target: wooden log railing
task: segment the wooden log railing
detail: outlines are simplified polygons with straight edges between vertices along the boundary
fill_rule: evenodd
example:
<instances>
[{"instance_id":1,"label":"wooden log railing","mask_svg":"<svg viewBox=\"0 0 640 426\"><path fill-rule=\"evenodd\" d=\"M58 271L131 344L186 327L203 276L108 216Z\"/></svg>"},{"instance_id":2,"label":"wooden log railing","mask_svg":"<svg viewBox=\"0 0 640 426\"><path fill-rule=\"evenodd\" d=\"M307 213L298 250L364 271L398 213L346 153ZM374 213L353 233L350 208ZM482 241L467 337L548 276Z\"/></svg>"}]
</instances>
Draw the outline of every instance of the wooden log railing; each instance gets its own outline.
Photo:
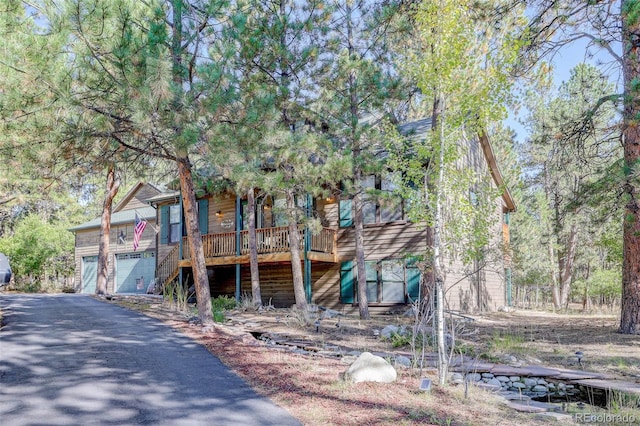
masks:
<instances>
[{"instance_id":1,"label":"wooden log railing","mask_svg":"<svg viewBox=\"0 0 640 426\"><path fill-rule=\"evenodd\" d=\"M275 227L273 228L266 228L256 229L256 234L257 250L259 254L285 252L290 250L288 227ZM236 255L236 232L228 232L224 233L207 234L202 236L202 240L205 258L209 258ZM327 228L323 228L318 234L311 236L311 240L310 251L332 254L335 250L336 230ZM240 232L240 254L249 254L249 238L247 229ZM190 260L190 253L187 237L183 238L183 259ZM300 228L301 251L303 249L304 239L304 228Z\"/></svg>"},{"instance_id":2,"label":"wooden log railing","mask_svg":"<svg viewBox=\"0 0 640 426\"><path fill-rule=\"evenodd\" d=\"M335 253L336 247L336 230L327 228L322 228L319 234L311 234L311 245L310 250L314 252L326 253L330 254Z\"/></svg>"}]
</instances>

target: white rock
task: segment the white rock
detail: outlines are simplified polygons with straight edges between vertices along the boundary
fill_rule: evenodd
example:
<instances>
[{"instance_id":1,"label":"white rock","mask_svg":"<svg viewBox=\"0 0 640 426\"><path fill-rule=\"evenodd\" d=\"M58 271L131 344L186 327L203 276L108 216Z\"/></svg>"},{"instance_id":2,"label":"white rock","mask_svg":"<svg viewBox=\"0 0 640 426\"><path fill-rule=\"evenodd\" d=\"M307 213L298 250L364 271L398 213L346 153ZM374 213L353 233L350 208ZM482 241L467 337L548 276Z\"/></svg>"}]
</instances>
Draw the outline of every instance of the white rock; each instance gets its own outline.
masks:
<instances>
[{"instance_id":1,"label":"white rock","mask_svg":"<svg viewBox=\"0 0 640 426\"><path fill-rule=\"evenodd\" d=\"M344 374L344 380L355 383L364 382L376 382L389 383L394 382L397 378L397 372L384 358L374 355L369 352L363 352L347 370Z\"/></svg>"}]
</instances>

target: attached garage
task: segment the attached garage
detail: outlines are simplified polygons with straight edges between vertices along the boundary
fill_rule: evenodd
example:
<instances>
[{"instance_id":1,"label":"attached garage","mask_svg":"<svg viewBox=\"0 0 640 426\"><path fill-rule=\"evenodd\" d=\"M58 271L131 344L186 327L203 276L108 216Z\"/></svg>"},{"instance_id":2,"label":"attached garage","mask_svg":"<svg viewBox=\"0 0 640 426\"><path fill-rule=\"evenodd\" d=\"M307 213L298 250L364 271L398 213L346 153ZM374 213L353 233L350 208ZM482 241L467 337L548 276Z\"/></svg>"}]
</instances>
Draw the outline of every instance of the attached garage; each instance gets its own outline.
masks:
<instances>
[{"instance_id":1,"label":"attached garage","mask_svg":"<svg viewBox=\"0 0 640 426\"><path fill-rule=\"evenodd\" d=\"M146 201L162 192L153 185L140 182L127 192L112 210L108 240L104 239L102 228L102 217L98 217L69 229L75 234L75 290L84 293L95 293L97 278L97 258L101 242L108 242L108 259L106 267L107 280L105 290L106 294L121 293L144 293L155 276L156 246L156 236L159 232L156 222L156 209ZM136 238L136 222L145 221L146 225L140 235ZM138 243L134 249L134 242Z\"/></svg>"},{"instance_id":2,"label":"attached garage","mask_svg":"<svg viewBox=\"0 0 640 426\"><path fill-rule=\"evenodd\" d=\"M81 292L84 293L91 294L95 293L97 278L97 274L98 256L86 256L82 258L82 285Z\"/></svg>"},{"instance_id":3,"label":"attached garage","mask_svg":"<svg viewBox=\"0 0 640 426\"><path fill-rule=\"evenodd\" d=\"M150 283L155 277L155 251L147 251L143 252L117 253L115 257L116 261L115 268L116 272L115 281L115 293L145 293Z\"/></svg>"}]
</instances>

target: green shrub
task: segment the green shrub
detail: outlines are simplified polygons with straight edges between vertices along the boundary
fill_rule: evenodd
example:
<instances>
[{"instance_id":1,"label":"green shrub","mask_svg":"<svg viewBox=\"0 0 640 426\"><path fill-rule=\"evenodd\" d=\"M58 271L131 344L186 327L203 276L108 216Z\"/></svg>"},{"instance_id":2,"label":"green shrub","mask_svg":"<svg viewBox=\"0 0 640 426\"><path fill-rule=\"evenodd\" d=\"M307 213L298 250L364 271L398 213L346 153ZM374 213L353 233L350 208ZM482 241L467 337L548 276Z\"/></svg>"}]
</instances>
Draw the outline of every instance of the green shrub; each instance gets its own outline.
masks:
<instances>
[{"instance_id":1,"label":"green shrub","mask_svg":"<svg viewBox=\"0 0 640 426\"><path fill-rule=\"evenodd\" d=\"M235 298L228 296L220 296L211 299L212 307L213 312L222 312L234 309L237 305Z\"/></svg>"},{"instance_id":2,"label":"green shrub","mask_svg":"<svg viewBox=\"0 0 640 426\"><path fill-rule=\"evenodd\" d=\"M224 312L222 311L213 311L213 317L214 321L219 323L223 323L226 321L226 317Z\"/></svg>"},{"instance_id":3,"label":"green shrub","mask_svg":"<svg viewBox=\"0 0 640 426\"><path fill-rule=\"evenodd\" d=\"M211 299L213 318L215 322L224 323L226 320L225 312L233 309L237 307L237 302L234 297L226 296L220 296Z\"/></svg>"}]
</instances>

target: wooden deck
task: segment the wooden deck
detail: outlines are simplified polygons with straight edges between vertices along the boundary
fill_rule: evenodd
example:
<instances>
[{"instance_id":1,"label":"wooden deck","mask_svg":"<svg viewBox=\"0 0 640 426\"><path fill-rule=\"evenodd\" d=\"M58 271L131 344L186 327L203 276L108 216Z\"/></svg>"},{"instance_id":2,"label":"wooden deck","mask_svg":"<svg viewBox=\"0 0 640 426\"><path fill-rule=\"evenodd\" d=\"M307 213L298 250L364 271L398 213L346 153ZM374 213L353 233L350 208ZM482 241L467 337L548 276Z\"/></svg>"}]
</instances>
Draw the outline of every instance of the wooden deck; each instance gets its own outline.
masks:
<instances>
[{"instance_id":1,"label":"wooden deck","mask_svg":"<svg viewBox=\"0 0 640 426\"><path fill-rule=\"evenodd\" d=\"M247 230L239 232L231 232L208 234L202 236L202 240L205 257L206 266L217 266L241 264L248 264L250 260L249 239ZM256 232L258 263L290 262L291 258L288 227L258 228ZM309 260L333 263L338 262L337 253L337 234L335 229L323 228L317 235L311 235L309 247L306 253ZM182 259L179 255L179 249L178 245L159 264L156 273L157 280L163 285L173 280L177 275L180 267L191 267L191 261L188 241L185 236L182 243ZM304 255L304 229L299 229L301 245L300 250L302 259ZM237 243L240 237L239 254Z\"/></svg>"}]
</instances>

